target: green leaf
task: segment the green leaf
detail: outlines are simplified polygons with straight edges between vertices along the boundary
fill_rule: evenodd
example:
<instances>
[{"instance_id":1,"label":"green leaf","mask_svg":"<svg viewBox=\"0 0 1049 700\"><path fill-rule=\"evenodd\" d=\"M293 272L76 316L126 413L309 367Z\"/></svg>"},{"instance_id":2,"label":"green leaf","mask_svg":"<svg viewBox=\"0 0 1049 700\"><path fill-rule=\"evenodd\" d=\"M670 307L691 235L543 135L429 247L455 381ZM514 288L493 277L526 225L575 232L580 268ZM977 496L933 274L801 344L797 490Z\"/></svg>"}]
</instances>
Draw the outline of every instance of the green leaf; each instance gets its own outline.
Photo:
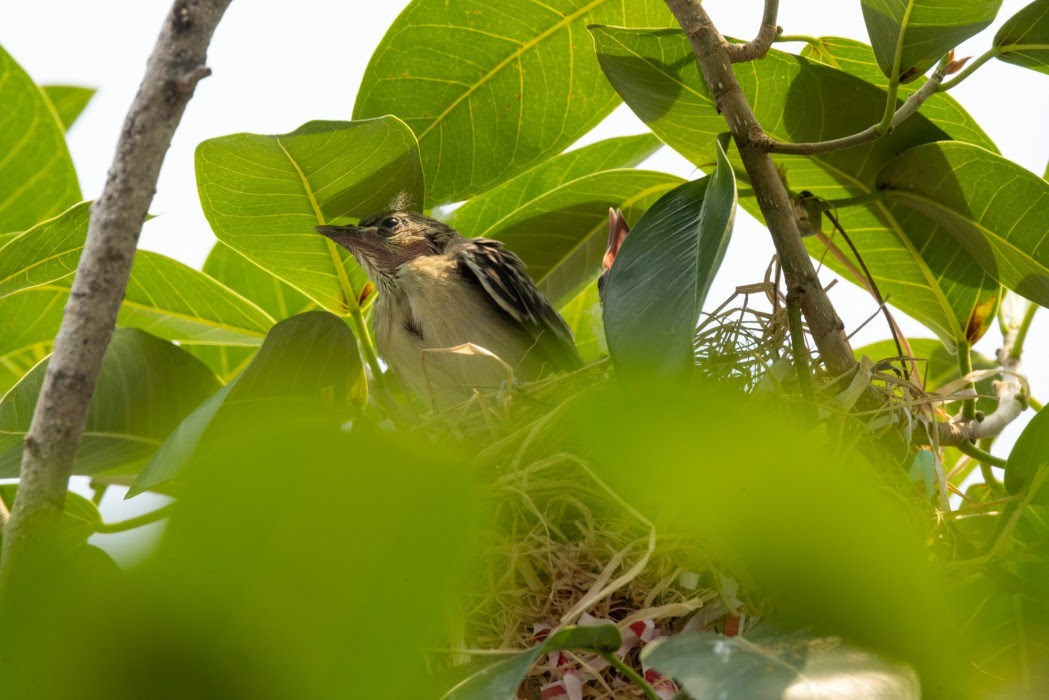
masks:
<instances>
[{"instance_id":1,"label":"green leaf","mask_svg":"<svg viewBox=\"0 0 1049 700\"><path fill-rule=\"evenodd\" d=\"M46 85L41 87L45 95L52 105L63 128L68 131L95 94L96 89L77 86L59 85Z\"/></svg>"},{"instance_id":2,"label":"green leaf","mask_svg":"<svg viewBox=\"0 0 1049 700\"><path fill-rule=\"evenodd\" d=\"M316 308L316 303L221 242L216 243L203 266L203 272L256 304L277 321ZM254 355L258 348L238 345L190 345L185 348L212 368L223 382L227 381L240 372Z\"/></svg>"},{"instance_id":3,"label":"green leaf","mask_svg":"<svg viewBox=\"0 0 1049 700\"><path fill-rule=\"evenodd\" d=\"M422 172L415 137L404 124L393 117L354 122L309 122L290 134L279 135L237 134L204 141L196 150L196 173L202 208L219 240L334 313L345 315L355 309L367 278L346 251L313 230L316 226L346 217L356 218L382 211L402 191L418 203L422 194Z\"/></svg>"},{"instance_id":4,"label":"green leaf","mask_svg":"<svg viewBox=\"0 0 1049 700\"><path fill-rule=\"evenodd\" d=\"M258 406L288 403L290 415L299 405L324 406L333 417L347 414L353 404L359 402L360 387L366 380L354 336L345 322L326 312L312 311L281 321L271 329L258 353L241 375L195 408L167 438L130 488L129 497L169 482L177 476L186 462L192 459L216 422L229 422ZM221 428L211 432L220 435Z\"/></svg>"},{"instance_id":5,"label":"green leaf","mask_svg":"<svg viewBox=\"0 0 1049 700\"><path fill-rule=\"evenodd\" d=\"M615 652L622 644L621 636L616 625L608 624L596 626L576 626L564 627L546 639L543 643L523 652L491 664L454 687L443 696L441 700L509 700L517 697L518 689L535 660L545 653L565 650Z\"/></svg>"},{"instance_id":6,"label":"green leaf","mask_svg":"<svg viewBox=\"0 0 1049 700\"><path fill-rule=\"evenodd\" d=\"M978 33L993 21L1001 5L1001 0L861 0L864 18L879 66L884 75L891 78L897 54L899 59L897 76L904 82L925 73L937 60L966 39Z\"/></svg>"},{"instance_id":7,"label":"green leaf","mask_svg":"<svg viewBox=\"0 0 1049 700\"><path fill-rule=\"evenodd\" d=\"M852 237L884 296L894 305L929 327L951 348L960 339L976 340L986 328L999 293L998 285L935 226L906 208L883 202L837 209L838 220ZM717 112L697 68L688 41L680 31L635 31L596 26L592 30L603 69L631 108L665 142L700 167L709 171L715 162L714 139L727 128ZM867 82L826 66L774 50L761 60L733 65L742 89L767 133L776 140L797 142L820 141L861 131L878 119L884 107L885 92ZM808 190L829 201L874 193L877 173L894 155L916 144L947 139L956 129L946 124L936 125L919 113L898 126L892 134L866 146L808 157L773 155L792 193ZM805 239L810 254L861 286L865 286L859 266L840 238L829 233ZM741 197L742 208L760 218L756 199L752 195ZM729 154L740 178L746 177L735 150ZM976 133L970 127L958 131L959 136Z\"/></svg>"},{"instance_id":8,"label":"green leaf","mask_svg":"<svg viewBox=\"0 0 1049 700\"><path fill-rule=\"evenodd\" d=\"M571 329L577 350L584 362L590 362L607 353L607 344L603 329L602 310L597 283L587 286L568 302L559 309L559 313Z\"/></svg>"},{"instance_id":9,"label":"green leaf","mask_svg":"<svg viewBox=\"0 0 1049 700\"><path fill-rule=\"evenodd\" d=\"M393 23L374 53L363 78L354 110L354 119L393 114L404 120L417 134L426 173L426 206L461 200L488 189L564 150L608 115L620 101L602 78L584 28L593 23L640 26L668 26L674 19L659 0L563 0L502 2L496 7L481 1L414 0Z\"/></svg>"},{"instance_id":10,"label":"green leaf","mask_svg":"<svg viewBox=\"0 0 1049 700\"><path fill-rule=\"evenodd\" d=\"M878 177L878 185L885 190L886 197L912 208L949 233L987 273L1006 287L1043 306L1049 306L1049 249L1045 225L1049 218L1049 183L1013 162L978 147L967 144L946 142L922 145L906 151L889 163Z\"/></svg>"},{"instance_id":11,"label":"green leaf","mask_svg":"<svg viewBox=\"0 0 1049 700\"><path fill-rule=\"evenodd\" d=\"M14 292L60 280L74 272L86 238L90 212L90 202L82 202L59 216L38 224L26 231L3 239L0 243L0 299Z\"/></svg>"},{"instance_id":12,"label":"green leaf","mask_svg":"<svg viewBox=\"0 0 1049 700\"><path fill-rule=\"evenodd\" d=\"M675 374L685 371L694 364L693 338L703 303L722 259L730 237L736 204L736 188L733 170L719 145L719 164L713 175L678 187L665 195L643 215L624 242L609 273L605 289L604 322L610 353L618 368Z\"/></svg>"},{"instance_id":13,"label":"green leaf","mask_svg":"<svg viewBox=\"0 0 1049 700\"><path fill-rule=\"evenodd\" d=\"M97 526L102 523L102 518L96 505L90 500L72 491L67 491L64 506L62 524L68 531L72 531L77 538L85 539L95 532ZM18 490L18 483L0 484L0 500L9 512L13 506Z\"/></svg>"},{"instance_id":14,"label":"green leaf","mask_svg":"<svg viewBox=\"0 0 1049 700\"><path fill-rule=\"evenodd\" d=\"M136 329L117 329L106 352L73 470L77 474L133 475L186 415L219 387L217 380L203 364L176 346ZM0 478L17 476L21 459L23 439L28 428L47 367L46 361L33 369L0 402Z\"/></svg>"},{"instance_id":15,"label":"green leaf","mask_svg":"<svg viewBox=\"0 0 1049 700\"><path fill-rule=\"evenodd\" d=\"M0 232L23 231L44 220L58 215L82 199L76 173L64 139L63 130L42 91L4 49L0 46L0 104L4 105L3 125L0 129L0 187Z\"/></svg>"},{"instance_id":16,"label":"green leaf","mask_svg":"<svg viewBox=\"0 0 1049 700\"><path fill-rule=\"evenodd\" d=\"M1049 0L1037 0L1026 6L1004 23L995 36L993 44L997 52L996 56L1001 60L1044 73L1049 73Z\"/></svg>"},{"instance_id":17,"label":"green leaf","mask_svg":"<svg viewBox=\"0 0 1049 700\"><path fill-rule=\"evenodd\" d=\"M491 191L470 200L451 214L447 221L466 236L482 236L500 239L523 259L539 289L555 303L567 300L599 274L601 258L607 245L608 207L621 207L627 217L635 220L660 196L682 182L680 178L663 173L620 169L594 171L602 166L628 165L641 160L654 144L649 140L630 136L631 142L603 142L556 157Z\"/></svg>"},{"instance_id":18,"label":"green leaf","mask_svg":"<svg viewBox=\"0 0 1049 700\"><path fill-rule=\"evenodd\" d=\"M4 297L0 301L0 397L4 394L41 360L51 352L52 343L60 324L68 290L51 287L38 287Z\"/></svg>"},{"instance_id":19,"label":"green leaf","mask_svg":"<svg viewBox=\"0 0 1049 700\"><path fill-rule=\"evenodd\" d=\"M1010 494L1024 494L1034 481L1040 470L1049 470L1049 410L1043 408L1029 422L1017 440L1009 456L1005 472L1005 486ZM1049 505L1049 489L1045 485L1046 479L1043 473L1039 491L1033 498L1032 503L1045 506Z\"/></svg>"},{"instance_id":20,"label":"green leaf","mask_svg":"<svg viewBox=\"0 0 1049 700\"><path fill-rule=\"evenodd\" d=\"M690 632L663 638L645 647L642 653L642 662L667 676L673 677L694 700L714 700L727 697L813 699L826 697L829 688L834 696L880 700L918 700L921 696L919 678L911 667L884 658L872 652L848 644L836 637L812 637L797 635L766 636L754 640L708 633Z\"/></svg>"}]
</instances>

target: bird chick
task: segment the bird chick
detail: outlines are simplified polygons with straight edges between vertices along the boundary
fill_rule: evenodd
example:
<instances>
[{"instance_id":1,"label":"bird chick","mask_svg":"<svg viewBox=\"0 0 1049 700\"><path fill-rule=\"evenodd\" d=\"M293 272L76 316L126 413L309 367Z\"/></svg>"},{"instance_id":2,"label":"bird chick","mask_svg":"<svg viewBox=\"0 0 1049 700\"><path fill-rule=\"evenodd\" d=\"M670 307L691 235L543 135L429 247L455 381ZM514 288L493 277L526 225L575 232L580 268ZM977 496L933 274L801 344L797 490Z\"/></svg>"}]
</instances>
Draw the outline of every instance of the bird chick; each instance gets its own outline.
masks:
<instances>
[{"instance_id":1,"label":"bird chick","mask_svg":"<svg viewBox=\"0 0 1049 700\"><path fill-rule=\"evenodd\" d=\"M323 226L315 229L350 251L380 292L374 311L373 322L378 353L414 393L441 406L466 399L476 390L495 390L508 379L507 367L489 357L451 353L446 350L469 343L491 352L513 369L513 376L530 381L552 371L570 370L582 365L569 328L537 288L526 272L524 263L498 240L464 237L446 224L412 211L398 209L363 219L358 226Z\"/></svg>"}]
</instances>

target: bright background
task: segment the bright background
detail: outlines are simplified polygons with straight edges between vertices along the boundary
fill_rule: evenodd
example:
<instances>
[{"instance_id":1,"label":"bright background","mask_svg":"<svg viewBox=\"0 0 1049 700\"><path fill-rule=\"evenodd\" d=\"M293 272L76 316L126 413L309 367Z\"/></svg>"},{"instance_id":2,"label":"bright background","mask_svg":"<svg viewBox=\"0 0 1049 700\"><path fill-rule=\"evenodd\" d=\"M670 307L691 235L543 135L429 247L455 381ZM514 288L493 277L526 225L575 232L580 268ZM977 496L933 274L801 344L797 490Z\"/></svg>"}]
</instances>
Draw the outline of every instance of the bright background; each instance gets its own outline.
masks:
<instances>
[{"instance_id":1,"label":"bright background","mask_svg":"<svg viewBox=\"0 0 1049 700\"><path fill-rule=\"evenodd\" d=\"M193 167L194 148L201 140L234 132L285 133L313 119L348 119L369 57L390 24L408 2L384 0L238 0L233 2L214 37L207 61L214 74L200 83L179 127L163 167L151 211L159 216L145 226L140 244L199 268L215 240L198 203ZM0 3L0 42L38 83L91 86L99 90L67 137L85 198L97 197L103 185L127 109L133 98L157 34L171 3L164 0L36 0ZM951 91L996 143L1004 155L1042 176L1049 156L1049 131L1044 127L1049 105L1049 77L993 60ZM711 308L726 299L737 285L760 281L774 251L768 232L740 210L733 238L718 278L708 297ZM778 21L786 34L833 35L868 41L858 0L783 0ZM705 6L723 34L749 38L757 30L763 6L762 0L706 0ZM1034 395L1044 402L1049 395L1049 311L1037 315L1028 340L1028 371ZM850 333L877 309L871 297L846 282L831 289L831 296ZM580 144L610 137L643 132L645 126L623 105ZM101 507L107 520L121 519L156 506L146 496L123 502L121 489L111 489ZM996 27L1026 4L1026 0L1005 0L995 25L959 47L956 56L979 55L988 47ZM135 533L95 537L122 561L133 560L145 541ZM666 147L641 166L692 178L698 171ZM853 342L857 346L889 336L879 317L858 332ZM994 450L1004 455L1032 413L1009 428ZM931 337L930 333L898 311L893 312L908 336ZM993 328L977 349L991 356L1000 339ZM779 48L800 51L800 44L782 44ZM75 486L80 491L87 481L77 479ZM823 270L825 284L834 276Z\"/></svg>"}]
</instances>

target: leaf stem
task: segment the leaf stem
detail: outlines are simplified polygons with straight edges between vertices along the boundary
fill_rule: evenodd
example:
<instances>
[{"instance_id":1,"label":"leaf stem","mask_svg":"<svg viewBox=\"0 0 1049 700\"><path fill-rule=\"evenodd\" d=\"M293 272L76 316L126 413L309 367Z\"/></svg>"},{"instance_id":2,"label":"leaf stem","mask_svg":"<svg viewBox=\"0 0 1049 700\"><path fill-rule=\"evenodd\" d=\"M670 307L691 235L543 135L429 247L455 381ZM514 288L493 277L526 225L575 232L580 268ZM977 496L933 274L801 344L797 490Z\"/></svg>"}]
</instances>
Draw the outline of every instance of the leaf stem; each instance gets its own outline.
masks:
<instances>
[{"instance_id":1,"label":"leaf stem","mask_svg":"<svg viewBox=\"0 0 1049 700\"><path fill-rule=\"evenodd\" d=\"M1004 469L1006 465L1007 460L998 457L980 448L968 441L964 441L956 446L959 451L977 461L982 465L988 465Z\"/></svg>"},{"instance_id":2,"label":"leaf stem","mask_svg":"<svg viewBox=\"0 0 1049 700\"><path fill-rule=\"evenodd\" d=\"M787 302L788 320L792 351L796 371L798 378L800 392L805 399L812 400L814 396L808 352L805 345L800 306L795 291L791 290L787 295Z\"/></svg>"},{"instance_id":3,"label":"leaf stem","mask_svg":"<svg viewBox=\"0 0 1049 700\"><path fill-rule=\"evenodd\" d=\"M1034 316L1039 307L1036 303L1030 303L1027 308L1016 333L1010 352L1009 357L1013 359L1020 359L1023 351L1023 346Z\"/></svg>"},{"instance_id":4,"label":"leaf stem","mask_svg":"<svg viewBox=\"0 0 1049 700\"><path fill-rule=\"evenodd\" d=\"M943 92L951 89L964 80L990 59L995 57L1002 53L1002 47L992 47L974 60L968 63L964 70L951 79L944 82L938 87L938 92Z\"/></svg>"},{"instance_id":5,"label":"leaf stem","mask_svg":"<svg viewBox=\"0 0 1049 700\"><path fill-rule=\"evenodd\" d=\"M648 700L660 700L659 696L644 678L612 652L599 651L600 656L632 682L642 689L645 695Z\"/></svg>"},{"instance_id":6,"label":"leaf stem","mask_svg":"<svg viewBox=\"0 0 1049 700\"><path fill-rule=\"evenodd\" d=\"M960 372L963 377L969 374L973 371L971 351L971 346L968 341L959 339L957 342L958 363ZM976 414L976 398L970 398L964 400L962 404L962 416L967 420L973 419ZM975 384L969 383L968 388L975 394Z\"/></svg>"},{"instance_id":7,"label":"leaf stem","mask_svg":"<svg viewBox=\"0 0 1049 700\"><path fill-rule=\"evenodd\" d=\"M819 39L815 37L804 35L796 35L780 34L775 40L776 43L787 42L804 42L817 48L821 43Z\"/></svg>"},{"instance_id":8,"label":"leaf stem","mask_svg":"<svg viewBox=\"0 0 1049 700\"><path fill-rule=\"evenodd\" d=\"M122 532L130 530L160 521L168 516L173 509L175 503L170 503L157 509L126 520L109 523L100 523L94 527L94 532L102 534L108 534Z\"/></svg>"},{"instance_id":9,"label":"leaf stem","mask_svg":"<svg viewBox=\"0 0 1049 700\"><path fill-rule=\"evenodd\" d=\"M374 382L380 387L383 383L382 367L379 363L376 349L362 311L359 306L355 306L350 313L350 317L354 325L363 355L372 373Z\"/></svg>"}]
</instances>

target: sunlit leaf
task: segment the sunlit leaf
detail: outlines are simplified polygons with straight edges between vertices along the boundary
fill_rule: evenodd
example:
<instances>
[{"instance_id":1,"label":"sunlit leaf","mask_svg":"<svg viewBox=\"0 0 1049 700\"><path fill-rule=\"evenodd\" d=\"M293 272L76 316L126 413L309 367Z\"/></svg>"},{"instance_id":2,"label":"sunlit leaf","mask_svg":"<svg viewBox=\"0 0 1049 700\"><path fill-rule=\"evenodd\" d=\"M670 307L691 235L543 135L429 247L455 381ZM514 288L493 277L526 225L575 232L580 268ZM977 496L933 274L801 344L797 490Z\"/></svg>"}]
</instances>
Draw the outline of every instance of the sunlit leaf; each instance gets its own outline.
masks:
<instances>
[{"instance_id":1,"label":"sunlit leaf","mask_svg":"<svg viewBox=\"0 0 1049 700\"><path fill-rule=\"evenodd\" d=\"M712 176L680 186L663 197L641 217L623 243L608 276L605 288L604 322L610 353L618 368L669 373L683 372L694 363L693 339L703 303L728 245L736 206L736 185L732 167L719 147L719 165Z\"/></svg>"},{"instance_id":2,"label":"sunlit leaf","mask_svg":"<svg viewBox=\"0 0 1049 700\"><path fill-rule=\"evenodd\" d=\"M903 83L922 74L947 52L968 38L978 33L993 21L1001 5L1001 0L861 0L864 18L879 65L884 75L891 77L896 55L900 55L898 76Z\"/></svg>"},{"instance_id":3,"label":"sunlit leaf","mask_svg":"<svg viewBox=\"0 0 1049 700\"><path fill-rule=\"evenodd\" d=\"M95 94L96 89L77 86L59 85L44 85L42 89L57 113L60 123L65 130L69 129L80 115Z\"/></svg>"},{"instance_id":4,"label":"sunlit leaf","mask_svg":"<svg viewBox=\"0 0 1049 700\"><path fill-rule=\"evenodd\" d=\"M347 217L357 218L384 210L402 191L417 202L421 201L423 183L417 144L411 131L396 118L388 117L355 122L310 122L286 135L235 134L201 142L196 151L197 184L203 209L218 239L332 312L344 315L355 309L366 278L349 253L313 230L316 226Z\"/></svg>"},{"instance_id":5,"label":"sunlit leaf","mask_svg":"<svg viewBox=\"0 0 1049 700\"><path fill-rule=\"evenodd\" d=\"M0 298L21 290L53 282L72 274L75 270L86 238L91 204L84 201L59 216L40 223L26 231L13 236L7 236L0 243Z\"/></svg>"},{"instance_id":6,"label":"sunlit leaf","mask_svg":"<svg viewBox=\"0 0 1049 700\"><path fill-rule=\"evenodd\" d=\"M680 178L663 173L620 169L639 162L659 145L650 135L601 142L554 158L486 193L470 200L451 214L447 222L468 236L484 236L500 239L524 260L539 289L555 303L565 301L597 277L607 241L609 207L620 207L629 219L635 220L663 194L682 182Z\"/></svg>"},{"instance_id":7,"label":"sunlit leaf","mask_svg":"<svg viewBox=\"0 0 1049 700\"><path fill-rule=\"evenodd\" d=\"M0 232L23 231L46 219L59 215L81 199L76 173L64 139L63 130L42 91L4 49L0 46L0 104L4 105L0 140Z\"/></svg>"},{"instance_id":8,"label":"sunlit leaf","mask_svg":"<svg viewBox=\"0 0 1049 700\"><path fill-rule=\"evenodd\" d=\"M622 644L621 635L615 625L565 627L548 637L543 643L528 650L491 664L454 687L441 700L486 700L515 698L519 687L528 671L539 656L545 653L564 650L615 652Z\"/></svg>"},{"instance_id":9,"label":"sunlit leaf","mask_svg":"<svg viewBox=\"0 0 1049 700\"><path fill-rule=\"evenodd\" d=\"M393 114L404 120L417 134L426 173L426 205L457 201L484 191L564 150L611 112L619 100L600 74L585 27L595 22L635 26L668 26L674 19L659 0L562 0L505 2L495 5L478 0L449 3L444 0L413 0L394 22L374 53L362 81L354 111L354 119Z\"/></svg>"},{"instance_id":10,"label":"sunlit leaf","mask_svg":"<svg viewBox=\"0 0 1049 700\"><path fill-rule=\"evenodd\" d=\"M1025 7L1004 23L995 36L994 43L997 57L1001 60L1044 73L1049 73L1049 0L1036 0Z\"/></svg>"},{"instance_id":11,"label":"sunlit leaf","mask_svg":"<svg viewBox=\"0 0 1049 700\"><path fill-rule=\"evenodd\" d=\"M200 362L176 346L136 329L117 329L107 350L88 414L87 422L74 465L74 474L105 473L118 476L133 475L186 415L219 387L217 380ZM47 367L46 361L34 368L0 401L0 478L17 476L21 457L23 437L28 429Z\"/></svg>"},{"instance_id":12,"label":"sunlit leaf","mask_svg":"<svg viewBox=\"0 0 1049 700\"><path fill-rule=\"evenodd\" d=\"M1041 305L1049 305L1049 249L1045 224L1049 217L1049 183L1013 162L973 145L947 142L922 145L906 151L889 163L878 177L878 185L885 190L886 197L915 210L953 236L954 240L995 279L1008 288Z\"/></svg>"},{"instance_id":13,"label":"sunlit leaf","mask_svg":"<svg viewBox=\"0 0 1049 700\"><path fill-rule=\"evenodd\" d=\"M51 351L51 346L60 324L67 295L66 289L49 286L45 286L22 291L0 299L0 397Z\"/></svg>"},{"instance_id":14,"label":"sunlit leaf","mask_svg":"<svg viewBox=\"0 0 1049 700\"><path fill-rule=\"evenodd\" d=\"M195 408L167 438L131 487L130 496L171 481L197 452L208 432L219 434L221 430L211 430L216 421L235 422L246 411L252 411L253 407L286 403L288 413L292 414L303 404L325 406L333 419L349 416L351 406L360 401L360 388L365 379L354 336L345 322L326 312L312 311L283 320L271 329L257 354L242 374Z\"/></svg>"},{"instance_id":15,"label":"sunlit leaf","mask_svg":"<svg viewBox=\"0 0 1049 700\"><path fill-rule=\"evenodd\" d=\"M993 309L1000 287L938 228L905 207L877 201L868 205L837 208L838 218L859 249L880 290L890 303L931 328L952 349L958 339L975 339L987 326L987 309ZM603 69L631 108L663 141L708 172L715 162L714 139L727 128L709 96L686 38L680 31L649 31L596 27L592 29ZM742 89L766 132L777 140L795 142L819 141L859 132L874 123L884 108L885 92L867 82L830 67L772 50L761 61L733 64ZM956 136L974 139L983 132L933 123L919 113L899 125L891 134L869 145L809 157L772 155L794 194L806 190L829 201L874 193L876 173L896 154L914 145ZM862 287L866 284L857 262L839 236L833 236L828 223L823 234L806 239L809 253ZM757 217L761 215L753 195L741 196L741 206ZM729 155L742 181L746 179L735 149ZM986 139L981 145L994 148Z\"/></svg>"},{"instance_id":16,"label":"sunlit leaf","mask_svg":"<svg viewBox=\"0 0 1049 700\"><path fill-rule=\"evenodd\" d=\"M847 643L836 637L816 637L796 635L764 636L758 638L728 637L719 634L692 632L661 639L643 649L643 663L678 681L694 700L716 700L729 697L804 700L815 700L830 697L863 698L867 700L918 700L921 696L921 687L916 673L909 667Z\"/></svg>"}]
</instances>

